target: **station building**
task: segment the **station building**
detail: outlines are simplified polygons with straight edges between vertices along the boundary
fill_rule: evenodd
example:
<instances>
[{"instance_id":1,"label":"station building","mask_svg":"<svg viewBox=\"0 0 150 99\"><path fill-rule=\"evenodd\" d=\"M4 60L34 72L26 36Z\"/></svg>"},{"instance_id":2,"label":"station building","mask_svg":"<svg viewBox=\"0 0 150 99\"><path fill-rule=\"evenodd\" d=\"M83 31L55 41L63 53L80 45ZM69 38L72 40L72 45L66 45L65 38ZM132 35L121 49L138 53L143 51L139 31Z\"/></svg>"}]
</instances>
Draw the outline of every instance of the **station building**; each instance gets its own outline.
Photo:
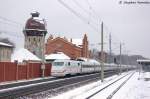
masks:
<instances>
[{"instance_id":1,"label":"station building","mask_svg":"<svg viewBox=\"0 0 150 99\"><path fill-rule=\"evenodd\" d=\"M150 60L148 59L140 59L136 61L140 64L143 71L150 72Z\"/></svg>"},{"instance_id":2,"label":"station building","mask_svg":"<svg viewBox=\"0 0 150 99\"><path fill-rule=\"evenodd\" d=\"M83 39L68 39L64 37L56 37L54 38L51 34L47 40L46 45L46 54L48 55L53 53L62 52L68 56L72 59L75 59L79 57L84 57L88 58L89 56L88 41L87 35L85 33Z\"/></svg>"}]
</instances>

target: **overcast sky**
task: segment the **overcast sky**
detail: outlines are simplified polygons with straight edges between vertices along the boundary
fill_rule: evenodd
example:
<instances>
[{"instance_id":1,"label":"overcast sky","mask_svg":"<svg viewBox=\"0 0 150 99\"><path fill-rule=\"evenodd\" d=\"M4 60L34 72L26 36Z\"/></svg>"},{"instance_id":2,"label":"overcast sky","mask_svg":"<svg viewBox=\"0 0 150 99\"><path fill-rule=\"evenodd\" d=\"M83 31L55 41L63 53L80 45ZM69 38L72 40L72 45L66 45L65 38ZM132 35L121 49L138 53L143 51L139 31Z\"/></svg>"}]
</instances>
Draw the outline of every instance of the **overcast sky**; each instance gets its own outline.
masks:
<instances>
[{"instance_id":1,"label":"overcast sky","mask_svg":"<svg viewBox=\"0 0 150 99\"><path fill-rule=\"evenodd\" d=\"M62 0L66 4L73 9L78 16L77 16L65 7L57 0L1 0L0 7L0 31L4 31L6 32L0 35L2 37L8 37L16 43L17 47L23 47L24 41L24 36L22 32L24 26L27 19L31 17L30 13L33 11L36 11L40 12L40 17L44 18L47 23L48 35L52 34L56 36L65 36L69 38L82 38L85 33L87 34L89 39L90 47L95 47L100 49L99 43L101 38L100 33L100 24L102 20L104 23L104 30L105 50L108 51L108 36L110 32L112 36L112 48L113 52L118 53L119 49L119 43L122 42L123 44L123 53L135 54L139 54L150 58L150 54L149 50L150 48L149 44L150 40L150 12L149 14L150 8L150 4L123 4L125 3L119 4L119 0ZM126 0L122 0L123 3ZM10 22L14 20L16 22ZM132 0L135 1L137 0Z\"/></svg>"}]
</instances>

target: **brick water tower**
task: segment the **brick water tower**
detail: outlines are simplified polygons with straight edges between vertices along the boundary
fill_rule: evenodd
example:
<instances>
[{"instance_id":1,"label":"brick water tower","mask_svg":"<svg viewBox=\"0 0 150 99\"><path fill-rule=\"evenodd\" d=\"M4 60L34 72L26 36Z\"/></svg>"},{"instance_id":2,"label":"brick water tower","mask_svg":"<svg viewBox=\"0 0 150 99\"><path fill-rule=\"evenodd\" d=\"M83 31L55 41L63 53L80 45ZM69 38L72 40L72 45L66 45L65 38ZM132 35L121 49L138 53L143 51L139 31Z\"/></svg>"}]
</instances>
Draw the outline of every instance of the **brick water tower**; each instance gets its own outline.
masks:
<instances>
[{"instance_id":1,"label":"brick water tower","mask_svg":"<svg viewBox=\"0 0 150 99\"><path fill-rule=\"evenodd\" d=\"M39 15L41 14L37 12L33 12L32 14L31 12L31 18L28 19L26 23L25 27L23 31L25 38L25 43L24 47L37 56L42 59L42 56L44 55L45 45L44 47L45 43L44 45L45 40L45 36L47 32L45 20L40 18Z\"/></svg>"}]
</instances>

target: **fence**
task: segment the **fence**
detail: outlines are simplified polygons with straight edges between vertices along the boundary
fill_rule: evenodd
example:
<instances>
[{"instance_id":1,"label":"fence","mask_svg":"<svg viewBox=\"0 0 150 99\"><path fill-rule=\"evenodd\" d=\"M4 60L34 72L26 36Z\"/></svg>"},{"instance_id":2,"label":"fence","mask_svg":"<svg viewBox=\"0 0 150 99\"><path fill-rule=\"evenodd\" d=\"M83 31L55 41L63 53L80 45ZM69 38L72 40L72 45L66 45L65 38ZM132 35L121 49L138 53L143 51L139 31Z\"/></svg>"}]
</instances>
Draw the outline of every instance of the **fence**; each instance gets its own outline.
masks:
<instances>
[{"instance_id":1,"label":"fence","mask_svg":"<svg viewBox=\"0 0 150 99\"><path fill-rule=\"evenodd\" d=\"M31 79L35 78L42 77L41 63L35 63L27 62L23 64L19 64L14 62L0 62L0 82L11 81L19 80L24 79ZM45 77L50 76L51 72L51 64L45 64Z\"/></svg>"}]
</instances>

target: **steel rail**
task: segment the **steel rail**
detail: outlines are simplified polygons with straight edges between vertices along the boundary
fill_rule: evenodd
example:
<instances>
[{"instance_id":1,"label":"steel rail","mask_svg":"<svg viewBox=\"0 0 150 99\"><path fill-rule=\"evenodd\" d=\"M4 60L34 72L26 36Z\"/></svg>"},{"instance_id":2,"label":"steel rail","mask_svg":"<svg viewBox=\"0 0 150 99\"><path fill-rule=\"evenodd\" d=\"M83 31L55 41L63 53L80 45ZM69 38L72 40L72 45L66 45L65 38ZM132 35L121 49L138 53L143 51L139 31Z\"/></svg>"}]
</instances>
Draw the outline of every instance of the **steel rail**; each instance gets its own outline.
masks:
<instances>
[{"instance_id":1,"label":"steel rail","mask_svg":"<svg viewBox=\"0 0 150 99\"><path fill-rule=\"evenodd\" d=\"M134 73L129 77L127 78L129 79L127 79L119 86L106 98L108 99L112 99L112 98L117 92L117 90L118 92L120 88L132 77Z\"/></svg>"},{"instance_id":2,"label":"steel rail","mask_svg":"<svg viewBox=\"0 0 150 99\"><path fill-rule=\"evenodd\" d=\"M97 91L91 95L85 98L86 99L90 99L91 98L102 91L114 84L128 75L131 74L130 72L129 74L127 74L120 78L116 80L104 87Z\"/></svg>"}]
</instances>

